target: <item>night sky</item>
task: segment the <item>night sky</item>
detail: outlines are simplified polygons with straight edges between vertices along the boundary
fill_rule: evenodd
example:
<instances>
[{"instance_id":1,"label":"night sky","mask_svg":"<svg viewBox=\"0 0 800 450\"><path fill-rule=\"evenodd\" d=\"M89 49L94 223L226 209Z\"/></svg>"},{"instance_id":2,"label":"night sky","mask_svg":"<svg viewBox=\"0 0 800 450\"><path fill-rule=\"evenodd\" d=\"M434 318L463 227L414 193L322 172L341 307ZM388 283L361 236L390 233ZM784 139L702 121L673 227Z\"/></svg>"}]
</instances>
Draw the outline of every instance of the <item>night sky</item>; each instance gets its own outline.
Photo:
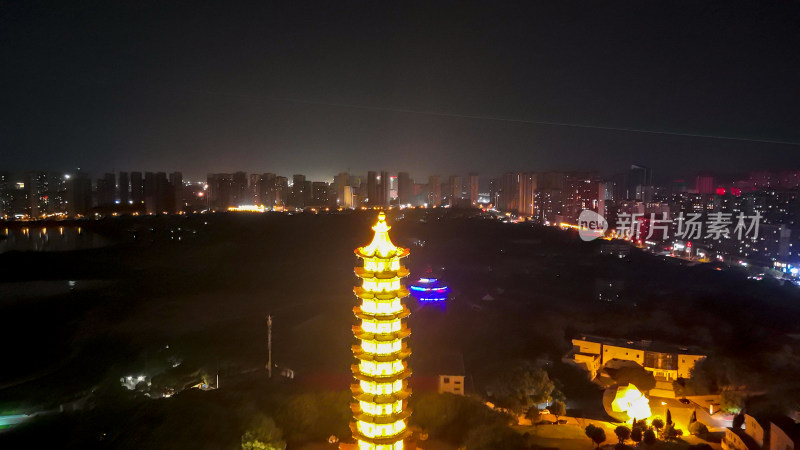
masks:
<instances>
[{"instance_id":1,"label":"night sky","mask_svg":"<svg viewBox=\"0 0 800 450\"><path fill-rule=\"evenodd\" d=\"M86 168L94 174L114 170L182 170L187 178L203 177L210 171L304 173L315 179L329 179L338 171L407 170L415 177L476 171L488 175L513 170L596 169L606 174L621 171L634 162L656 168L656 177L689 176L698 170L743 171L755 168L800 168L800 1L611 1L568 0L511 2L306 2L56 1L0 1L0 170Z\"/></svg>"}]
</instances>

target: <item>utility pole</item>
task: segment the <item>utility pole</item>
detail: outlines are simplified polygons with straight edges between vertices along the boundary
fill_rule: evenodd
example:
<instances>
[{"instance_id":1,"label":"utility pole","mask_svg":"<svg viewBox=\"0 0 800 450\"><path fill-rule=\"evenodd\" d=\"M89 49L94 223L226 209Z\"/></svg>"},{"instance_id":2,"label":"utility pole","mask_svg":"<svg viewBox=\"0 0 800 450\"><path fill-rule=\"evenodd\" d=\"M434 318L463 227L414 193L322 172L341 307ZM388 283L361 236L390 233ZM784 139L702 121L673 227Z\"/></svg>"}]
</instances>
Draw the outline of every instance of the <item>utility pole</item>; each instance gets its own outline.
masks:
<instances>
[{"instance_id":1,"label":"utility pole","mask_svg":"<svg viewBox=\"0 0 800 450\"><path fill-rule=\"evenodd\" d=\"M272 372L272 320L271 315L268 315L267 321L268 327L268 361L267 363L268 375L271 380Z\"/></svg>"}]
</instances>

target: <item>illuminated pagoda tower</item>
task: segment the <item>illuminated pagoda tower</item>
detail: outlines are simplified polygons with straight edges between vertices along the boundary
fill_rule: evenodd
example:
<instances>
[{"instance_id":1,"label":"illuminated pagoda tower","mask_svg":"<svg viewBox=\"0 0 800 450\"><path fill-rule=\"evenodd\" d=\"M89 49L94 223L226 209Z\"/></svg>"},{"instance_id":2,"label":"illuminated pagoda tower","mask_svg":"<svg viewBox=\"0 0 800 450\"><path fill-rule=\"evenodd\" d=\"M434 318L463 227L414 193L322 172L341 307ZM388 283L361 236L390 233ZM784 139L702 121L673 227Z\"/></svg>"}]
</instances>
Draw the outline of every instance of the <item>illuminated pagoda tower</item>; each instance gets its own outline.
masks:
<instances>
[{"instance_id":1,"label":"illuminated pagoda tower","mask_svg":"<svg viewBox=\"0 0 800 450\"><path fill-rule=\"evenodd\" d=\"M361 324L353 326L353 331L360 344L351 347L358 363L351 366L355 381L350 387L355 400L351 406L354 416L351 428L359 450L399 450L404 448L404 441L412 433L406 428L411 412L407 405L407 400L411 393L407 383L412 370L406 364L411 351L403 341L411 333L404 320L411 313L401 300L409 294L400 281L410 273L401 263L401 259L409 255L409 249L393 246L388 234L390 227L386 223L385 213L381 212L376 225L371 228L376 232L372 241L368 246L356 248L355 253L363 262L363 267L355 267L355 273L363 282L353 290L361 303L353 309Z\"/></svg>"}]
</instances>

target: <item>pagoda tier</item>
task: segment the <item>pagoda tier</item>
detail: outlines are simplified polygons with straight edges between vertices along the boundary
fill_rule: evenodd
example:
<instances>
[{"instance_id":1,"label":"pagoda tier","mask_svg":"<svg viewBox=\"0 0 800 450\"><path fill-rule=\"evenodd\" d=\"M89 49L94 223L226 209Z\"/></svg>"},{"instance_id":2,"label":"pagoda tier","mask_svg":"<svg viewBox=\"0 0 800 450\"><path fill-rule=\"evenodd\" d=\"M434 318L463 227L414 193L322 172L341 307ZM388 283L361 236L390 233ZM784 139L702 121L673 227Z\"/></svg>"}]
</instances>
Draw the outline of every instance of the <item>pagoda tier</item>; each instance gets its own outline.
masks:
<instances>
[{"instance_id":1,"label":"pagoda tier","mask_svg":"<svg viewBox=\"0 0 800 450\"><path fill-rule=\"evenodd\" d=\"M400 261L410 253L408 249L394 246L389 238L385 215L381 212L374 228L375 234L371 244L356 249L355 253L363 262L363 266L354 268L354 272L361 282L353 291L360 304L353 310L360 323L351 328L359 343L351 348L357 364L350 366L356 382L351 385L354 401L351 405L354 421L351 425L353 436L358 442L358 450L402 450L406 438L410 435L406 425L411 412L406 401L411 393L406 380L413 373L406 362L412 351L404 341L411 333L404 320L411 313L401 300L410 294L402 284L402 279L408 276L409 272Z\"/></svg>"},{"instance_id":2,"label":"pagoda tier","mask_svg":"<svg viewBox=\"0 0 800 450\"><path fill-rule=\"evenodd\" d=\"M363 299L382 301L388 301L407 297L410 293L404 286L393 290L385 290L375 291L369 290L360 286L353 289L356 296Z\"/></svg>"},{"instance_id":3,"label":"pagoda tier","mask_svg":"<svg viewBox=\"0 0 800 450\"><path fill-rule=\"evenodd\" d=\"M379 415L374 415L363 412L364 407L360 404L363 402L351 403L350 405L350 409L353 413L353 415L358 421L372 423L382 425L389 423L394 423L400 420L404 420L411 416L411 409L408 408L408 402L402 401L400 403L400 412L394 413L386 413ZM376 405L381 405L391 407L392 405L380 403Z\"/></svg>"},{"instance_id":4,"label":"pagoda tier","mask_svg":"<svg viewBox=\"0 0 800 450\"><path fill-rule=\"evenodd\" d=\"M407 325L403 324L398 330L386 332L385 333L377 332L377 333L364 330L363 326L353 325L352 330L356 338L362 340L389 341L399 339L403 339L409 336L411 332ZM375 323L379 324L391 324L392 320L386 321L377 321L376 319Z\"/></svg>"},{"instance_id":5,"label":"pagoda tier","mask_svg":"<svg viewBox=\"0 0 800 450\"><path fill-rule=\"evenodd\" d=\"M404 304L403 307L399 312L379 313L368 313L362 310L363 309L359 306L354 307L353 311L355 316L363 320L380 320L384 321L404 319L410 315L410 311Z\"/></svg>"},{"instance_id":6,"label":"pagoda tier","mask_svg":"<svg viewBox=\"0 0 800 450\"><path fill-rule=\"evenodd\" d=\"M359 364L351 364L351 370L357 380L370 382L383 383L385 384L407 379L412 374L412 370L403 364L401 369L398 372L382 376L368 375L363 373Z\"/></svg>"},{"instance_id":7,"label":"pagoda tier","mask_svg":"<svg viewBox=\"0 0 800 450\"><path fill-rule=\"evenodd\" d=\"M398 401L407 399L411 394L411 388L407 387L407 382L402 381L400 390L391 394L374 394L366 392L365 393L360 384L351 384L350 389L355 400L376 403L393 403Z\"/></svg>"},{"instance_id":8,"label":"pagoda tier","mask_svg":"<svg viewBox=\"0 0 800 450\"><path fill-rule=\"evenodd\" d=\"M364 350L358 345L351 346L355 358L364 361L387 362L406 359L411 355L411 350L404 344L400 346L398 351L386 354L375 354Z\"/></svg>"},{"instance_id":9,"label":"pagoda tier","mask_svg":"<svg viewBox=\"0 0 800 450\"><path fill-rule=\"evenodd\" d=\"M362 433L358 428L358 422L351 422L350 427L354 437L359 443L359 450L364 449L387 450L403 450L403 440L411 436L411 431L406 428L401 431L397 434L387 437L370 437ZM362 443L368 445L363 447Z\"/></svg>"},{"instance_id":10,"label":"pagoda tier","mask_svg":"<svg viewBox=\"0 0 800 450\"><path fill-rule=\"evenodd\" d=\"M386 271L369 271L362 267L356 267L354 271L355 275L360 278L367 279L378 279L382 280L394 278L396 277L401 278L407 277L409 274L409 270L403 267L395 271L390 270Z\"/></svg>"}]
</instances>

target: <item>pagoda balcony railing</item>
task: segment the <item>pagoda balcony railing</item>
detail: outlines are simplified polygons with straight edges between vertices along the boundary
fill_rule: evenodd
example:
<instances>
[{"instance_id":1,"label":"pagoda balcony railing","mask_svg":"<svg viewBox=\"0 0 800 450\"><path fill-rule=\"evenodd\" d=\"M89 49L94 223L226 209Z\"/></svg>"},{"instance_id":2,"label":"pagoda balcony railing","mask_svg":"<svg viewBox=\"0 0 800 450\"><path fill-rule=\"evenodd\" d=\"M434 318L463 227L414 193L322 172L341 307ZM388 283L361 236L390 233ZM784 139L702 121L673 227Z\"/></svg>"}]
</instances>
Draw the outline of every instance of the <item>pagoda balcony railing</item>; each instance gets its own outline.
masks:
<instances>
[{"instance_id":1,"label":"pagoda balcony railing","mask_svg":"<svg viewBox=\"0 0 800 450\"><path fill-rule=\"evenodd\" d=\"M371 438L362 434L358 431L356 422L351 422L350 427L354 438L358 440L371 443L375 445L392 445L399 441L403 440L409 437L412 433L410 429L406 428L398 434Z\"/></svg>"},{"instance_id":2,"label":"pagoda balcony railing","mask_svg":"<svg viewBox=\"0 0 800 450\"><path fill-rule=\"evenodd\" d=\"M399 330L383 333L373 333L365 331L360 325L352 325L352 331L356 338L364 340L386 341L390 341L398 339L403 339L407 337L411 334L411 330L406 323L402 323Z\"/></svg>"},{"instance_id":3,"label":"pagoda balcony railing","mask_svg":"<svg viewBox=\"0 0 800 450\"><path fill-rule=\"evenodd\" d=\"M378 424L389 424L397 421L407 419L413 411L410 407L399 412L387 414L388 415L374 415L364 412L356 412L354 419L364 422L368 422Z\"/></svg>"},{"instance_id":4,"label":"pagoda balcony railing","mask_svg":"<svg viewBox=\"0 0 800 450\"><path fill-rule=\"evenodd\" d=\"M394 258L404 258L410 254L410 249L408 248L396 247L393 252L385 256L382 256L375 253L369 254L365 254L361 252L364 247L359 247L354 250L354 253L359 257L364 259L387 260Z\"/></svg>"},{"instance_id":5,"label":"pagoda balcony railing","mask_svg":"<svg viewBox=\"0 0 800 450\"><path fill-rule=\"evenodd\" d=\"M409 296L410 294L409 290L403 286L396 290L385 291L366 291L362 286L357 286L352 289L357 297L364 299L391 300L398 298L403 298Z\"/></svg>"},{"instance_id":6,"label":"pagoda balcony railing","mask_svg":"<svg viewBox=\"0 0 800 450\"><path fill-rule=\"evenodd\" d=\"M361 384L354 383L349 386L354 399L361 401L366 401L368 402L385 404L407 399L412 393L412 389L407 386L407 382L403 382L403 388L399 391L389 394L372 394L364 392L360 385Z\"/></svg>"},{"instance_id":7,"label":"pagoda balcony railing","mask_svg":"<svg viewBox=\"0 0 800 450\"><path fill-rule=\"evenodd\" d=\"M404 399L400 400L396 400L391 402L380 402L368 400L361 400L369 403L373 403L383 405L391 405L397 402L397 401L401 401L402 403L400 411L405 411L410 409L408 405L408 401ZM373 415L361 410L360 402L356 401L354 402L350 402L350 408L352 413L355 414L363 413ZM381 414L386 415L398 414L400 412L393 411L389 411L391 412Z\"/></svg>"},{"instance_id":8,"label":"pagoda balcony railing","mask_svg":"<svg viewBox=\"0 0 800 450\"><path fill-rule=\"evenodd\" d=\"M355 267L354 272L359 278L375 278L380 279L403 278L408 276L410 272L407 268L402 266L396 271L385 271L379 272L369 271L362 267Z\"/></svg>"},{"instance_id":9,"label":"pagoda balcony railing","mask_svg":"<svg viewBox=\"0 0 800 450\"><path fill-rule=\"evenodd\" d=\"M380 362L391 362L391 361L407 359L412 353L411 349L404 343L403 343L398 351L390 353L378 354L364 351L360 345L354 345L350 347L355 357L360 360Z\"/></svg>"},{"instance_id":10,"label":"pagoda balcony railing","mask_svg":"<svg viewBox=\"0 0 800 450\"><path fill-rule=\"evenodd\" d=\"M402 319L410 315L410 311L407 306L403 305L401 310L396 312L388 313L369 313L362 310L360 306L354 306L353 311L355 316L363 320L369 320L376 319L385 320Z\"/></svg>"},{"instance_id":11,"label":"pagoda balcony railing","mask_svg":"<svg viewBox=\"0 0 800 450\"><path fill-rule=\"evenodd\" d=\"M356 379L363 381L377 381L386 383L387 382L393 382L399 380L404 380L412 375L412 371L411 368L407 367L401 372L388 375L369 375L361 373L358 363L351 365L351 371Z\"/></svg>"}]
</instances>

